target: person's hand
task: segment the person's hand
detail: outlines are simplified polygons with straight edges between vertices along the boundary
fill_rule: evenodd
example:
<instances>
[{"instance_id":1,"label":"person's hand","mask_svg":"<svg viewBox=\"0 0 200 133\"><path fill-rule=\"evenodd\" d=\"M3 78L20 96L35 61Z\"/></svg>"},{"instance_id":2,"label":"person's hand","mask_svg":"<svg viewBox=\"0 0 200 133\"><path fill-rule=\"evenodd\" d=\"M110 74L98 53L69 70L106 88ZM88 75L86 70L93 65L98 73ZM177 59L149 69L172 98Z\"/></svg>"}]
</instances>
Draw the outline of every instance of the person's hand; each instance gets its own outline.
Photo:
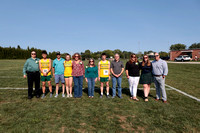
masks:
<instances>
[{"instance_id":1,"label":"person's hand","mask_svg":"<svg viewBox=\"0 0 200 133\"><path fill-rule=\"evenodd\" d=\"M127 79L129 79L129 75L127 75Z\"/></svg>"},{"instance_id":2,"label":"person's hand","mask_svg":"<svg viewBox=\"0 0 200 133\"><path fill-rule=\"evenodd\" d=\"M85 78L86 82L88 82L87 78Z\"/></svg>"},{"instance_id":3,"label":"person's hand","mask_svg":"<svg viewBox=\"0 0 200 133\"><path fill-rule=\"evenodd\" d=\"M109 75L109 81L111 79Z\"/></svg>"},{"instance_id":4,"label":"person's hand","mask_svg":"<svg viewBox=\"0 0 200 133\"><path fill-rule=\"evenodd\" d=\"M162 76L164 80L165 76L165 75Z\"/></svg>"},{"instance_id":5,"label":"person's hand","mask_svg":"<svg viewBox=\"0 0 200 133\"><path fill-rule=\"evenodd\" d=\"M95 78L95 82L97 82L97 78Z\"/></svg>"},{"instance_id":6,"label":"person's hand","mask_svg":"<svg viewBox=\"0 0 200 133\"><path fill-rule=\"evenodd\" d=\"M55 74L53 74L54 79L55 78Z\"/></svg>"},{"instance_id":7,"label":"person's hand","mask_svg":"<svg viewBox=\"0 0 200 133\"><path fill-rule=\"evenodd\" d=\"M100 77L98 77L99 82L100 81Z\"/></svg>"},{"instance_id":8,"label":"person's hand","mask_svg":"<svg viewBox=\"0 0 200 133\"><path fill-rule=\"evenodd\" d=\"M42 73L44 74L42 75L47 76L47 73L45 72Z\"/></svg>"},{"instance_id":9,"label":"person's hand","mask_svg":"<svg viewBox=\"0 0 200 133\"><path fill-rule=\"evenodd\" d=\"M25 75L22 77L26 78L28 76Z\"/></svg>"}]
</instances>

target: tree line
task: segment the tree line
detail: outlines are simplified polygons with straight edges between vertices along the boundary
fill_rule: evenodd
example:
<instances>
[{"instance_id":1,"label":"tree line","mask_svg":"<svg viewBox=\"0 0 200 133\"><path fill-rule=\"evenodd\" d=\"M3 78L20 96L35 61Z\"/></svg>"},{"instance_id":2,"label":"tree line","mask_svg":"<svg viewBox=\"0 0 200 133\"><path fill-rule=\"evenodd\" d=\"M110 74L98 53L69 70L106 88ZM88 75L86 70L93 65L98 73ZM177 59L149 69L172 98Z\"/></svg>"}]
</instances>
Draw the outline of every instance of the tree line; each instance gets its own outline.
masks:
<instances>
[{"instance_id":1,"label":"tree line","mask_svg":"<svg viewBox=\"0 0 200 133\"><path fill-rule=\"evenodd\" d=\"M37 52L37 56L38 58L42 58L41 54L43 50L32 47L32 48L27 47L27 49L22 49L19 44L16 48L14 47L1 47L0 45L0 59L26 59L30 58L30 54L33 50ZM99 59L102 53L106 53L107 55L107 57L114 57L114 54L117 53L119 54L122 59L129 59L131 54L134 52L128 51L122 51L119 49L115 49L117 50L108 50L93 52L89 50L85 50L85 51L80 53L82 57L83 60L91 58L98 59ZM184 44L180 44L180 43L178 44L174 44L170 46L170 50L181 50L186 49L186 45ZM151 53L155 53L155 52L151 50L149 51L144 51L144 53L140 52L136 53L136 55L140 58L142 58L142 56L147 54L147 55ZM200 43L194 43L187 49L200 49ZM49 58L54 59L56 58L56 53L54 50L53 52L49 52L48 55ZM159 53L161 57L169 57L169 52L161 51ZM62 58L63 56L64 58L66 53L61 54Z\"/></svg>"},{"instance_id":2,"label":"tree line","mask_svg":"<svg viewBox=\"0 0 200 133\"><path fill-rule=\"evenodd\" d=\"M179 44L174 44L170 46L170 49L171 51L176 50L183 50L187 49L187 46L185 44L177 43ZM200 43L195 43L191 44L188 48L189 49L200 49Z\"/></svg>"}]
</instances>

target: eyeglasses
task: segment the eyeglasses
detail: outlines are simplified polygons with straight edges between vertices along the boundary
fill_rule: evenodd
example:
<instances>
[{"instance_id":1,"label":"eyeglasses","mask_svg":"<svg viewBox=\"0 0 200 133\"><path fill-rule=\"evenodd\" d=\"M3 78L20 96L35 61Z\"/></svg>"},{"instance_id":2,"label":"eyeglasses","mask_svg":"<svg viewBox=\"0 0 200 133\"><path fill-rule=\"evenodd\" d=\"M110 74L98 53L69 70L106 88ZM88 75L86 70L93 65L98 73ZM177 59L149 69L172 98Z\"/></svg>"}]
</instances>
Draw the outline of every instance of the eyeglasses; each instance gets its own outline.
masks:
<instances>
[{"instance_id":1,"label":"eyeglasses","mask_svg":"<svg viewBox=\"0 0 200 133\"><path fill-rule=\"evenodd\" d=\"M36 55L36 53L32 53L31 55Z\"/></svg>"}]
</instances>

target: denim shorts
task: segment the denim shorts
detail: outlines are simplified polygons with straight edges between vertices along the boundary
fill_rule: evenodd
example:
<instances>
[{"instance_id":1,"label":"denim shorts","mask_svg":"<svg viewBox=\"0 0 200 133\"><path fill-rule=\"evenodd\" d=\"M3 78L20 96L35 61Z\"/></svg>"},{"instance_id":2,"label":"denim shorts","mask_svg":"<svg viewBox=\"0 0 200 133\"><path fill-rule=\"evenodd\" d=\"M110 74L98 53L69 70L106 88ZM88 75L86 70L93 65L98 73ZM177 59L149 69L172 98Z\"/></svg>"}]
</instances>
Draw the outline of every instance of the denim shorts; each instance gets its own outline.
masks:
<instances>
[{"instance_id":1,"label":"denim shorts","mask_svg":"<svg viewBox=\"0 0 200 133\"><path fill-rule=\"evenodd\" d=\"M55 75L55 83L58 84L60 80L62 82L60 83L65 83L64 76L64 74L60 74L62 75Z\"/></svg>"}]
</instances>

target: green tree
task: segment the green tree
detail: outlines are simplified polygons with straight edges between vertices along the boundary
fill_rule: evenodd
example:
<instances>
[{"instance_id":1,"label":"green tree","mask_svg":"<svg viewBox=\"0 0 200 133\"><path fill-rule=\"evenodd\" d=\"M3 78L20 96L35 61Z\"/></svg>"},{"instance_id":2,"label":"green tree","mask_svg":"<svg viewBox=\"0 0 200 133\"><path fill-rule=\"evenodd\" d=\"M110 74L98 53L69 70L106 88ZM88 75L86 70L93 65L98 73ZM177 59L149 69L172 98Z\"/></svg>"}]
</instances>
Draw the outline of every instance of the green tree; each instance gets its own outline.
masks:
<instances>
[{"instance_id":1,"label":"green tree","mask_svg":"<svg viewBox=\"0 0 200 133\"><path fill-rule=\"evenodd\" d=\"M199 49L200 47L200 43L194 43L188 48L191 49Z\"/></svg>"},{"instance_id":2,"label":"green tree","mask_svg":"<svg viewBox=\"0 0 200 133\"><path fill-rule=\"evenodd\" d=\"M162 51L159 52L160 57L168 57L169 55L169 53Z\"/></svg>"},{"instance_id":3,"label":"green tree","mask_svg":"<svg viewBox=\"0 0 200 133\"><path fill-rule=\"evenodd\" d=\"M172 51L173 50L181 50L186 49L186 45L184 44L177 43L179 44L174 44L170 46L170 50Z\"/></svg>"}]
</instances>

